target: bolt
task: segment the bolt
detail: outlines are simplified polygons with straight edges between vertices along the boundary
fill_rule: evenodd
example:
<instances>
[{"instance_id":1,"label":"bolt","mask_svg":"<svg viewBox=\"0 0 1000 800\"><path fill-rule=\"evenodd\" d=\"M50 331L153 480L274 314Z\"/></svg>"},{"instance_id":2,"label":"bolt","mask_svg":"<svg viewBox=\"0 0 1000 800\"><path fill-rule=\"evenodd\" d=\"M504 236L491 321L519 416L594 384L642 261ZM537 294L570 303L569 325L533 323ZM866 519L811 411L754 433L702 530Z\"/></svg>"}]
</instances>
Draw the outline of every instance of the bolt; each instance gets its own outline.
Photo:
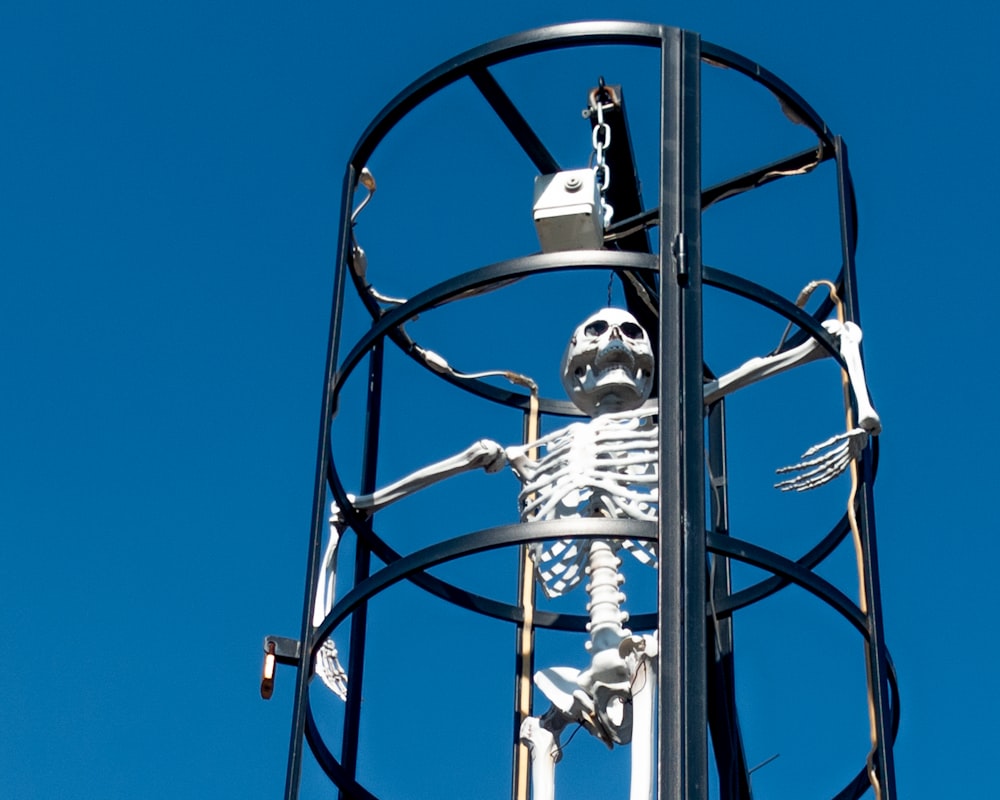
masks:
<instances>
[{"instance_id":1,"label":"bolt","mask_svg":"<svg viewBox=\"0 0 1000 800\"><path fill-rule=\"evenodd\" d=\"M564 186L567 192L575 192L581 189L583 184L577 175L566 178Z\"/></svg>"}]
</instances>

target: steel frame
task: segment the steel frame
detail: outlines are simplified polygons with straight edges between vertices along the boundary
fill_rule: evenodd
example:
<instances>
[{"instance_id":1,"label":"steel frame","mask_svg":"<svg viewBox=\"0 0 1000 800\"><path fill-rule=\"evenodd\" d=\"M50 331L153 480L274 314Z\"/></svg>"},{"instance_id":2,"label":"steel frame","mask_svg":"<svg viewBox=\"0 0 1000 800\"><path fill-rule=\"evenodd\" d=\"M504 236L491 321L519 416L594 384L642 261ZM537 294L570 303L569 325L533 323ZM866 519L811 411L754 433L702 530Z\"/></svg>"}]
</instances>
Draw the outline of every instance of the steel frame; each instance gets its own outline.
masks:
<instances>
[{"instance_id":1,"label":"steel frame","mask_svg":"<svg viewBox=\"0 0 1000 800\"><path fill-rule=\"evenodd\" d=\"M839 361L836 348L820 324L830 311L828 303L811 315L757 283L702 264L700 221L703 208L778 179L777 172L832 159L836 162L843 266L838 282L850 320L859 321L856 269L856 209L845 144L790 87L759 65L681 29L631 22L590 22L548 27L501 39L469 51L428 72L400 93L372 122L353 151L345 174L300 636L299 642L269 636L264 645L297 670L285 790L286 800L298 797L305 744L344 797L376 800L356 777L367 600L404 579L458 606L517 625L525 622L522 608L468 591L428 574L431 566L482 551L554 538L628 538L658 541L661 559L659 608L631 617L635 629L659 629L662 643L658 716L658 797L664 800L697 800L708 796L708 731L712 736L723 798L750 798L750 783L735 706L733 613L795 583L819 598L859 631L867 645L879 743L874 765L882 785L881 800L896 798L892 746L900 719L895 674L884 642L872 492L877 451L866 450L859 501L868 607L866 612L813 571L849 533L846 515L802 557L794 561L729 535L725 490L712 496L713 525L705 524L705 411L703 407L702 290L707 285L752 300L795 324L786 348L813 336ZM419 362L422 354L401 326L422 311L480 287L494 286L510 279L556 271L597 269L637 275L656 291L659 308L659 358L661 517L657 524L618 520L551 521L498 527L454 538L409 554L395 552L350 505L331 450L330 435L339 392L350 374L367 358L369 392L361 491L373 491L377 460L384 347L390 342ZM540 172L556 171L560 166L489 71L490 66L533 53L600 43L659 48L662 61L660 206L618 224L623 229L637 221L659 225L659 254L650 254L634 236L632 249L526 256L468 271L422 291L397 308L383 313L351 265L350 210L361 169L387 133L407 114L443 87L467 78L472 81ZM817 146L703 190L700 185L700 64L724 65L765 86L817 135ZM351 623L349 674L351 685L340 757L329 751L312 715L309 692L314 655L328 634L346 619ZM357 539L354 583L318 629L311 626L312 601L316 591L329 492L339 504ZM371 327L342 360L339 355L346 286L351 282L372 317ZM725 411L721 401L708 410L709 461L725 477ZM526 410L529 397L482 382L451 381L456 387L492 402ZM773 576L733 594L729 582L730 559L761 567ZM534 628L584 631L587 617L535 610ZM869 787L865 766L834 800L861 797ZM567 401L541 398L542 414L572 416L578 413ZM387 565L371 572L372 554Z\"/></svg>"}]
</instances>

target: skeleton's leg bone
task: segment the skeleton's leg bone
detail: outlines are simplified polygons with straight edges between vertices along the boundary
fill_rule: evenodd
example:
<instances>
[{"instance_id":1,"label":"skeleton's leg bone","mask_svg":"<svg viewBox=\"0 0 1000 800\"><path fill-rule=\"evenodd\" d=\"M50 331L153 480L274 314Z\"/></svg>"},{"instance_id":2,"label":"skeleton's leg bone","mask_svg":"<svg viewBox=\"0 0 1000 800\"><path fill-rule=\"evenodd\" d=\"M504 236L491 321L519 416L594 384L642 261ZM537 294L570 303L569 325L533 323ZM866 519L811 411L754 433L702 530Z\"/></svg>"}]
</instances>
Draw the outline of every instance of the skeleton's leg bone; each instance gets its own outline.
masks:
<instances>
[{"instance_id":1,"label":"skeleton's leg bone","mask_svg":"<svg viewBox=\"0 0 1000 800\"><path fill-rule=\"evenodd\" d=\"M556 708L552 708L542 717L528 717L523 721L520 731L521 742L528 746L531 757L532 800L554 800L555 765L561 758L559 743L559 736L569 720Z\"/></svg>"},{"instance_id":2,"label":"skeleton's leg bone","mask_svg":"<svg viewBox=\"0 0 1000 800\"><path fill-rule=\"evenodd\" d=\"M553 734L541 727L538 718L528 717L521 725L521 740L528 746L531 757L532 800L554 800L554 789L556 754L558 749Z\"/></svg>"},{"instance_id":3,"label":"skeleton's leg bone","mask_svg":"<svg viewBox=\"0 0 1000 800\"><path fill-rule=\"evenodd\" d=\"M636 636L622 642L621 653L625 658L631 656L637 660L632 683L633 726L631 746L631 783L629 800L653 800L655 779L654 742L654 721L655 693L658 669L658 643L654 634L640 637Z\"/></svg>"}]
</instances>

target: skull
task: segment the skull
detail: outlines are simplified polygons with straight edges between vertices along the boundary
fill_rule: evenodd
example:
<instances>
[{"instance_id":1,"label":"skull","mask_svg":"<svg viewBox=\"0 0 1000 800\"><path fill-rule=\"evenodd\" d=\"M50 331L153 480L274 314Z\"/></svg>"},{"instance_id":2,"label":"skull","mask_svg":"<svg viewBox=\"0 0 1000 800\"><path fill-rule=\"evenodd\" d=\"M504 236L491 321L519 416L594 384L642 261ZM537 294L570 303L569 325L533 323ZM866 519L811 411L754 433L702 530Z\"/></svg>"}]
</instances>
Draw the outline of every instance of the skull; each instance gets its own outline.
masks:
<instances>
[{"instance_id":1,"label":"skull","mask_svg":"<svg viewBox=\"0 0 1000 800\"><path fill-rule=\"evenodd\" d=\"M621 309L607 308L592 314L576 329L568 345L562 364L562 382L570 398L577 407L592 417L608 412L632 410L641 406L650 395L653 384L654 360L650 341L646 332L629 312Z\"/></svg>"}]
</instances>

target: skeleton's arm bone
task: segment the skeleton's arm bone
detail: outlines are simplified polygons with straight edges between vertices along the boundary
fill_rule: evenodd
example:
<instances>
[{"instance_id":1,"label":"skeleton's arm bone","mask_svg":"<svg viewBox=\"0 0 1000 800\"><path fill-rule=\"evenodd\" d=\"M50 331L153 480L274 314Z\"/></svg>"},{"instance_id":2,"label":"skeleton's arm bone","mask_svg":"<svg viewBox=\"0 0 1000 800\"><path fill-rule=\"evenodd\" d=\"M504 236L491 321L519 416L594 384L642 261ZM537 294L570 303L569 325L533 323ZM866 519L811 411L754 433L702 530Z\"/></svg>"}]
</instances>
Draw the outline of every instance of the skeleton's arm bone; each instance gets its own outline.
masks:
<instances>
[{"instance_id":1,"label":"skeleton's arm bone","mask_svg":"<svg viewBox=\"0 0 1000 800\"><path fill-rule=\"evenodd\" d=\"M360 511L372 513L417 491L443 480L481 467L490 473L499 471L508 462L503 448L495 441L483 439L476 442L460 454L427 466L371 494L356 496L349 495L354 506ZM338 510L334 509L334 517L338 516Z\"/></svg>"},{"instance_id":2,"label":"skeleton's arm bone","mask_svg":"<svg viewBox=\"0 0 1000 800\"><path fill-rule=\"evenodd\" d=\"M705 384L704 399L707 405L739 389L803 364L820 359L826 355L818 342L811 338L800 345L782 353L752 359L733 371ZM832 319L824 322L823 327L837 339L839 349L847 367L848 375L858 407L858 425L870 433L877 434L881 429L880 420L870 401L860 355L861 329L852 322L841 323Z\"/></svg>"},{"instance_id":3,"label":"skeleton's arm bone","mask_svg":"<svg viewBox=\"0 0 1000 800\"><path fill-rule=\"evenodd\" d=\"M326 616L331 611L336 591L337 552L340 538L340 534L335 525L331 525L329 541L323 559L321 570L321 579L318 583L314 601L313 620L313 627L321 625Z\"/></svg>"},{"instance_id":4,"label":"skeleton's arm bone","mask_svg":"<svg viewBox=\"0 0 1000 800\"><path fill-rule=\"evenodd\" d=\"M839 335L840 352L846 363L848 375L856 401L858 412L857 424L871 434L876 435L881 431L880 419L870 401L859 346L862 339L862 332L860 327L847 321Z\"/></svg>"},{"instance_id":5,"label":"skeleton's arm bone","mask_svg":"<svg viewBox=\"0 0 1000 800\"><path fill-rule=\"evenodd\" d=\"M735 391L803 364L820 359L826 355L816 340L811 338L795 348L773 355L752 358L736 369L705 384L704 389L704 400L706 405L714 402L730 394Z\"/></svg>"}]
</instances>

